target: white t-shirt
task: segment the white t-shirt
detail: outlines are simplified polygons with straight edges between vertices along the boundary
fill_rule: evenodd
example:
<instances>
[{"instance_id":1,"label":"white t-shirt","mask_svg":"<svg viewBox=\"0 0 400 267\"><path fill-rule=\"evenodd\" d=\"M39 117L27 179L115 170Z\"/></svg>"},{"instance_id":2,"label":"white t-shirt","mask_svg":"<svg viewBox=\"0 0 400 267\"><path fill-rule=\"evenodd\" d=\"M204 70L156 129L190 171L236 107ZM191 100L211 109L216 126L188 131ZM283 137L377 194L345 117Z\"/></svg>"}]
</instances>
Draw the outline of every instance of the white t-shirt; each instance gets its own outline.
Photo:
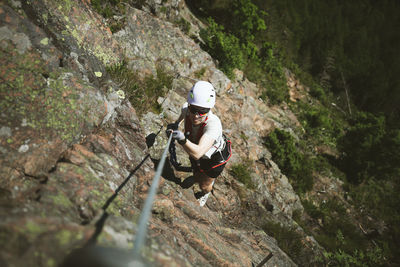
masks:
<instances>
[{"instance_id":1,"label":"white t-shirt","mask_svg":"<svg viewBox=\"0 0 400 267\"><path fill-rule=\"evenodd\" d=\"M214 139L214 143L212 147L201 157L209 159L216 151L222 151L224 147L224 140L222 134L222 125L220 119L210 110L208 114L207 113L208 118L205 122L206 124L203 130L203 135L206 135ZM188 111L188 104L186 101L182 107L181 114L186 122L187 115ZM193 136L196 136L198 131L202 124L196 126L192 126Z\"/></svg>"}]
</instances>

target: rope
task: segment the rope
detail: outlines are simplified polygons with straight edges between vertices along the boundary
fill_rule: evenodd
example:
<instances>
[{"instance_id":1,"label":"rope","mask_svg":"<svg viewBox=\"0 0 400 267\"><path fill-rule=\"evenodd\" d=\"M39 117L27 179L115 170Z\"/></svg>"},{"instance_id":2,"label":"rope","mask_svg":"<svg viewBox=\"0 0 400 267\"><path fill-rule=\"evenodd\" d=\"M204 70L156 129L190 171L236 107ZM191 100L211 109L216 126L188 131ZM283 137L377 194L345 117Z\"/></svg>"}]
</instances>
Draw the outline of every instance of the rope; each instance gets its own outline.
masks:
<instances>
[{"instance_id":1,"label":"rope","mask_svg":"<svg viewBox=\"0 0 400 267\"><path fill-rule=\"evenodd\" d=\"M138 227L135 241L133 253L135 258L137 258L144 243L147 231L147 224L150 218L152 205L158 186L161 174L164 166L167 153L169 147L172 139L172 133L169 137L168 141L156 170L155 176L154 176L152 185L151 185L148 196L145 201L143 209L139 219Z\"/></svg>"}]
</instances>

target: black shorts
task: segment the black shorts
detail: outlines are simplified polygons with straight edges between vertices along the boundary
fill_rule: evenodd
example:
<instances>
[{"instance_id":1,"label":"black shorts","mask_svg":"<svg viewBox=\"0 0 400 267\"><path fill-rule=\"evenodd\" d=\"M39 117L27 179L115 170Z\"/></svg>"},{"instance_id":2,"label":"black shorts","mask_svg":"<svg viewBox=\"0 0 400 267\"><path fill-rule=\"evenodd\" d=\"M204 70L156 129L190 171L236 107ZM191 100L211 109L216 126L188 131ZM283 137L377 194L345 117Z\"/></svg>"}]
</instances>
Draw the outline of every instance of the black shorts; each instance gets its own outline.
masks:
<instances>
[{"instance_id":1,"label":"black shorts","mask_svg":"<svg viewBox=\"0 0 400 267\"><path fill-rule=\"evenodd\" d=\"M231 147L231 141L227 139L224 134L225 143L225 147L221 152L217 152L212 155L210 159L205 159L201 158L201 159L197 161L190 157L190 160L194 174L198 172L203 172L211 178L215 178L219 176L222 172L226 164L229 160L232 154Z\"/></svg>"},{"instance_id":2,"label":"black shorts","mask_svg":"<svg viewBox=\"0 0 400 267\"><path fill-rule=\"evenodd\" d=\"M192 168L194 174L199 172L203 172L208 176L212 178L217 178L222 172L225 167L226 164L223 164L217 167L213 168L212 168L214 164L213 163L211 159L201 159L197 161L190 157L190 160Z\"/></svg>"}]
</instances>

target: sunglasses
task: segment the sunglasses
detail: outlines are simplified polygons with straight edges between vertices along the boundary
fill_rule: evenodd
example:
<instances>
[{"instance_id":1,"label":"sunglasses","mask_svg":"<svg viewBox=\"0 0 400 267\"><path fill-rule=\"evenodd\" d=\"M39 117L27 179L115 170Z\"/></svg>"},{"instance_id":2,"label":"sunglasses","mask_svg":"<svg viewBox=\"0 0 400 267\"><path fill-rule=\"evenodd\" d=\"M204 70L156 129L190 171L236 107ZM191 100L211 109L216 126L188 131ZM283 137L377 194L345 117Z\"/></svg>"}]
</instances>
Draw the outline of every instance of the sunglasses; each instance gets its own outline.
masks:
<instances>
[{"instance_id":1,"label":"sunglasses","mask_svg":"<svg viewBox=\"0 0 400 267\"><path fill-rule=\"evenodd\" d=\"M197 115L201 117L206 115L210 110L209 108L200 108L192 106L188 106L189 110L192 114Z\"/></svg>"}]
</instances>

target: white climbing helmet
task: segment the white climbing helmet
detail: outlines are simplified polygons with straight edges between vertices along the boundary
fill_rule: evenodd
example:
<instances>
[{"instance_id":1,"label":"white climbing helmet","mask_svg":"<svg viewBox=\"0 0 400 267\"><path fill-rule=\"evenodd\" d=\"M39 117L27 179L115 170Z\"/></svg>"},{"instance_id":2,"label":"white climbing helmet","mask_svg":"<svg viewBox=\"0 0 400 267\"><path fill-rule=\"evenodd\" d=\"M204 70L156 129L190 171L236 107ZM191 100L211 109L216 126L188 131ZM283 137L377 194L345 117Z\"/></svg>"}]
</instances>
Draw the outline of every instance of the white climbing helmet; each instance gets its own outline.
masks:
<instances>
[{"instance_id":1,"label":"white climbing helmet","mask_svg":"<svg viewBox=\"0 0 400 267\"><path fill-rule=\"evenodd\" d=\"M188 94L187 101L189 105L193 105L206 108L213 108L215 104L215 99L216 97L215 90L212 84L208 82L204 81L197 81L191 89Z\"/></svg>"}]
</instances>

